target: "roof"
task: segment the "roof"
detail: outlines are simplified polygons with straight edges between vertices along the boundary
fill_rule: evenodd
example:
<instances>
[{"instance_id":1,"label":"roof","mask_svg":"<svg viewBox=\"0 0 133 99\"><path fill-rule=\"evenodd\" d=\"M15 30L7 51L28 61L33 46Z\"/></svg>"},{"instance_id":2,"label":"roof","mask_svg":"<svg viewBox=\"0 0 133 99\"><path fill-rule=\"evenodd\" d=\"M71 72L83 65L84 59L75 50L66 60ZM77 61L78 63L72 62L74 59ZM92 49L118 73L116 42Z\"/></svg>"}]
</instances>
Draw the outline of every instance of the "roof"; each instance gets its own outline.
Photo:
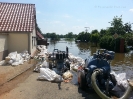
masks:
<instances>
[{"instance_id":1,"label":"roof","mask_svg":"<svg viewBox=\"0 0 133 99\"><path fill-rule=\"evenodd\" d=\"M33 31L33 27L35 24L35 4L31 4L15 3L8 3L0 2L0 20L1 18L0 23L0 32L12 32L16 31L14 32L22 31L26 32Z\"/></svg>"},{"instance_id":2,"label":"roof","mask_svg":"<svg viewBox=\"0 0 133 99\"><path fill-rule=\"evenodd\" d=\"M44 39L44 38L41 33L40 34L37 30L37 37L41 38L39 39Z\"/></svg>"}]
</instances>

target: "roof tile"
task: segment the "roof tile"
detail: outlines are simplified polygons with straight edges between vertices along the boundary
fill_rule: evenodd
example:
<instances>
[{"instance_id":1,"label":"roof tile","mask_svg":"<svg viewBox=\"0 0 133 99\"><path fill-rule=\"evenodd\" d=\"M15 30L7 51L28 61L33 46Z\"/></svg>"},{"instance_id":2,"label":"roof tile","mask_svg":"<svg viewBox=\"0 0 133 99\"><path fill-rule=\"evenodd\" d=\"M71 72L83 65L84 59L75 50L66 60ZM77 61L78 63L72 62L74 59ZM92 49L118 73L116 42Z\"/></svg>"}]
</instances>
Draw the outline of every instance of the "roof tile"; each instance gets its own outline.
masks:
<instances>
[{"instance_id":1,"label":"roof tile","mask_svg":"<svg viewBox=\"0 0 133 99\"><path fill-rule=\"evenodd\" d=\"M34 23L33 23L35 20L35 4L30 4L14 3L6 3L0 2L0 19L1 17L0 22L0 32L9 32L13 31L11 32L18 31L26 31L24 32L32 31L33 29L33 27Z\"/></svg>"}]
</instances>

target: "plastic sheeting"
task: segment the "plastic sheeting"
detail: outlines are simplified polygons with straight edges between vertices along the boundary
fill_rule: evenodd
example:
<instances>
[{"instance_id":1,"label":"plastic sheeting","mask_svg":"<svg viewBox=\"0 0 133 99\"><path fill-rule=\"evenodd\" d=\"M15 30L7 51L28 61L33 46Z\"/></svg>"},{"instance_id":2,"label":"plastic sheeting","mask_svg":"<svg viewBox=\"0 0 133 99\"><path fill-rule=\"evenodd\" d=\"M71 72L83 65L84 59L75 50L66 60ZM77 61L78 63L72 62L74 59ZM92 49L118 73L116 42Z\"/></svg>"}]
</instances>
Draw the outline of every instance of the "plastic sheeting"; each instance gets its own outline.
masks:
<instances>
[{"instance_id":1,"label":"plastic sheeting","mask_svg":"<svg viewBox=\"0 0 133 99\"><path fill-rule=\"evenodd\" d=\"M130 78L132 77L132 75L129 76L130 73L131 74L131 73L125 72L123 70L123 73L117 73L119 74L115 73L117 72L111 71L111 74L114 75L115 78L117 82L116 86L112 89L114 94L118 97L121 97L122 96L129 85L127 81L126 74L127 76L127 73L129 77L127 77ZM133 99L133 91L129 97L129 99ZM129 71L130 71L130 70L129 69ZM120 72L120 71L119 70L119 72Z\"/></svg>"},{"instance_id":2,"label":"plastic sheeting","mask_svg":"<svg viewBox=\"0 0 133 99\"><path fill-rule=\"evenodd\" d=\"M35 69L34 67L34 72L40 72L40 68L49 68L49 63L45 60L41 62L39 62L37 63Z\"/></svg>"}]
</instances>

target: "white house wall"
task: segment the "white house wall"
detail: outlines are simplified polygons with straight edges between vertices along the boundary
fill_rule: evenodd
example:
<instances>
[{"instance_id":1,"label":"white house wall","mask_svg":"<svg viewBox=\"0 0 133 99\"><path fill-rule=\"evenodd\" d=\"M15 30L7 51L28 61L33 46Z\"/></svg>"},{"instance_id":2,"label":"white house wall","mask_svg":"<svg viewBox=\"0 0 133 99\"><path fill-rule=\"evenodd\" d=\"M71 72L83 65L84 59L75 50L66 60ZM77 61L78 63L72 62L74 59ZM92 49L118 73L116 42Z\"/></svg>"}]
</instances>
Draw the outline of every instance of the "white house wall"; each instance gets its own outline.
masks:
<instances>
[{"instance_id":1,"label":"white house wall","mask_svg":"<svg viewBox=\"0 0 133 99\"><path fill-rule=\"evenodd\" d=\"M32 33L30 33L30 46L31 56L34 56L34 54L36 50L37 43L36 38L36 32L35 27ZM33 41L32 42L32 40L33 40Z\"/></svg>"},{"instance_id":2,"label":"white house wall","mask_svg":"<svg viewBox=\"0 0 133 99\"><path fill-rule=\"evenodd\" d=\"M12 52L17 51L19 53L25 50L29 51L28 50L28 33L23 33L19 32L21 33L9 33L8 38L8 45L9 45L8 49L9 53Z\"/></svg>"},{"instance_id":3,"label":"white house wall","mask_svg":"<svg viewBox=\"0 0 133 99\"><path fill-rule=\"evenodd\" d=\"M8 36L7 34L0 34L0 61L4 59L4 58L8 53L8 40L7 42L8 38L7 40Z\"/></svg>"}]
</instances>

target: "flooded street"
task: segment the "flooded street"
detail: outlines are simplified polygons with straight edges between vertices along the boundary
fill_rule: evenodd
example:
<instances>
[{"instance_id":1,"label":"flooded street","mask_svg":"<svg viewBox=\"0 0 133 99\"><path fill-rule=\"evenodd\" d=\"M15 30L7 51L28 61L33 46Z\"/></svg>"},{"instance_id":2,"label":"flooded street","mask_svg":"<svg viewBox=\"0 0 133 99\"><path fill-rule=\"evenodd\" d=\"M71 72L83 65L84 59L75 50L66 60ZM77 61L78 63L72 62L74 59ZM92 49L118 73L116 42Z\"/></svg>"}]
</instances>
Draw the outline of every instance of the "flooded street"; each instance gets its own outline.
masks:
<instances>
[{"instance_id":1,"label":"flooded street","mask_svg":"<svg viewBox=\"0 0 133 99\"><path fill-rule=\"evenodd\" d=\"M1 85L0 95L0 99L102 99L93 91L87 91L89 90L84 91L78 88L77 81L77 72L71 71L73 75L73 79L68 83L62 82L60 87L62 88L60 90L59 85L58 83L54 83L47 81L42 81L37 79L39 75L39 73L37 73L33 72L33 67L26 72L16 78L12 81L9 82L2 86ZM62 51L65 51L66 49L66 45L69 49L69 53L71 53L75 56L78 56L84 59L85 59L88 57L90 57L94 53L100 48L94 47L93 47L88 43L76 43L73 41L68 41L62 40L58 42L51 42L47 48L50 53L51 51L52 53L53 49L58 49ZM123 71L128 72L127 76L131 76L129 75L131 74L133 78L133 51L128 52L130 53L115 53L115 57L113 61L112 59L111 66L117 68L113 69L117 72L119 72ZM2 90L3 89L5 90Z\"/></svg>"},{"instance_id":2,"label":"flooded street","mask_svg":"<svg viewBox=\"0 0 133 99\"><path fill-rule=\"evenodd\" d=\"M49 52L52 52L54 48L57 49L64 51L66 50L66 45L69 49L69 53L71 53L75 56L78 56L84 59L88 58L89 57L99 49L98 47L93 47L91 44L87 43L77 43L74 41L67 41L63 39L59 40L61 41L54 42L50 42L48 46L47 47ZM133 50L132 50L127 53L115 53L115 57L114 58L111 62L111 64L112 70L116 72L117 73L126 73L126 78L129 79L133 79L133 71L132 73L133 69ZM75 76L74 78L76 78Z\"/></svg>"},{"instance_id":3,"label":"flooded street","mask_svg":"<svg viewBox=\"0 0 133 99\"><path fill-rule=\"evenodd\" d=\"M71 53L76 56L78 56L84 59L87 59L85 58L89 57L99 49L98 47L92 47L91 44L87 43L75 43L75 41L66 41L62 39L62 40L55 42L50 42L48 46L47 47L49 52L52 52L54 48L57 49L64 51L66 50L66 45L69 49L69 53ZM115 53L115 57L114 60L111 61L111 66L119 66L123 65L128 66L132 66L133 68L133 50L127 53Z\"/></svg>"}]
</instances>

